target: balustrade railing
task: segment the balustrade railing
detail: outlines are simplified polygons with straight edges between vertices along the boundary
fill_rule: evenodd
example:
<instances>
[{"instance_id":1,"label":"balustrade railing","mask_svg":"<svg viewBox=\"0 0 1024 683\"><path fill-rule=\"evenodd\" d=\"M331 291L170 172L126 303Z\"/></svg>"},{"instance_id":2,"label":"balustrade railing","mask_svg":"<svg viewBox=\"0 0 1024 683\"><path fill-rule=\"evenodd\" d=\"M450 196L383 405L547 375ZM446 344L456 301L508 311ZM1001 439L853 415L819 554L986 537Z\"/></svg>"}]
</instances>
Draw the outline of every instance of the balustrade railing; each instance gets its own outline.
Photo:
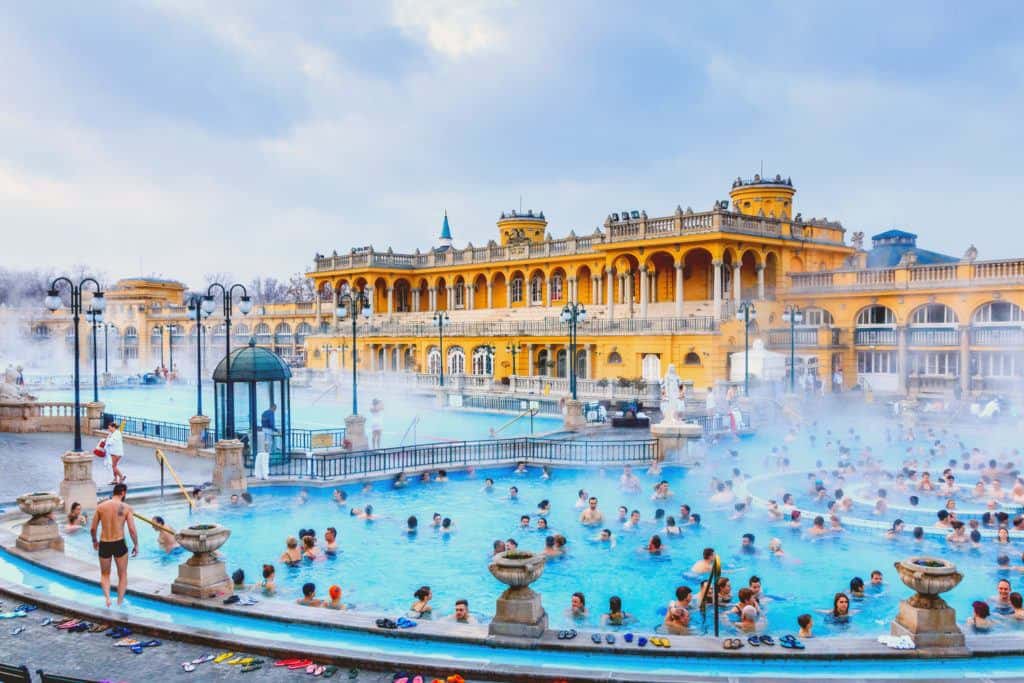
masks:
<instances>
[{"instance_id":1,"label":"balustrade railing","mask_svg":"<svg viewBox=\"0 0 1024 683\"><path fill-rule=\"evenodd\" d=\"M955 328L916 328L910 327L907 332L907 343L911 346L956 346L959 344L960 332Z\"/></svg>"},{"instance_id":2,"label":"balustrade railing","mask_svg":"<svg viewBox=\"0 0 1024 683\"><path fill-rule=\"evenodd\" d=\"M854 332L854 344L860 346L889 345L895 345L898 343L897 338L897 330L894 328L857 328Z\"/></svg>"},{"instance_id":3,"label":"balustrade railing","mask_svg":"<svg viewBox=\"0 0 1024 683\"><path fill-rule=\"evenodd\" d=\"M970 343L974 345L987 346L1024 345L1024 327L1000 327L1002 326L982 327L979 326L970 328Z\"/></svg>"},{"instance_id":4,"label":"balustrade railing","mask_svg":"<svg viewBox=\"0 0 1024 683\"><path fill-rule=\"evenodd\" d=\"M878 289L918 289L967 286L974 284L1024 284L1024 259L1007 259L971 263L967 262L927 265L913 265L890 268L851 270L838 270L825 273L791 273L791 292L848 291Z\"/></svg>"},{"instance_id":5,"label":"balustrade railing","mask_svg":"<svg viewBox=\"0 0 1024 683\"><path fill-rule=\"evenodd\" d=\"M599 335L632 334L713 333L717 328L713 316L695 316L691 317L639 318L626 318L610 320L593 318L580 325L580 333ZM566 326L558 317L547 317L539 319L520 321L479 321L451 322L445 326L445 337L505 337L566 335ZM359 326L359 338L368 338L377 336L392 337L438 337L437 326L427 321L404 321L399 318L382 318L369 321Z\"/></svg>"}]
</instances>

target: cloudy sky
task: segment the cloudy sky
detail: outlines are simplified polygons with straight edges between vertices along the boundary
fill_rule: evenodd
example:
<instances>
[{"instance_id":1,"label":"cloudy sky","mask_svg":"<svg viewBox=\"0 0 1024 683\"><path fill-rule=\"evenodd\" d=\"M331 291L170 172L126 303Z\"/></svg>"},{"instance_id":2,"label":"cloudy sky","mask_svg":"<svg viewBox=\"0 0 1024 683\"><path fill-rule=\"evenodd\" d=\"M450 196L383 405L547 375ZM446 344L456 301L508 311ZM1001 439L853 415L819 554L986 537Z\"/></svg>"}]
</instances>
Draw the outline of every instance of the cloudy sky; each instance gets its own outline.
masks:
<instances>
[{"instance_id":1,"label":"cloudy sky","mask_svg":"<svg viewBox=\"0 0 1024 683\"><path fill-rule=\"evenodd\" d=\"M209 271L283 276L308 267L314 253L367 244L404 251L431 246L446 208L458 243L486 243L501 210L517 207L544 209L555 235L593 230L608 212L630 207L665 216L679 204L704 210L727 193L731 179L759 171L792 176L802 214L841 219L849 230L877 231L896 226L922 234L922 246L959 255L973 241L984 259L1024 255L1024 234L1012 209L1021 195L1024 113L1024 16L1017 3L765 2L752 3L468 2L397 0L390 2L97 2L9 2L0 9L0 227L0 264L17 267L95 263L112 276L157 274L193 282Z\"/></svg>"}]
</instances>

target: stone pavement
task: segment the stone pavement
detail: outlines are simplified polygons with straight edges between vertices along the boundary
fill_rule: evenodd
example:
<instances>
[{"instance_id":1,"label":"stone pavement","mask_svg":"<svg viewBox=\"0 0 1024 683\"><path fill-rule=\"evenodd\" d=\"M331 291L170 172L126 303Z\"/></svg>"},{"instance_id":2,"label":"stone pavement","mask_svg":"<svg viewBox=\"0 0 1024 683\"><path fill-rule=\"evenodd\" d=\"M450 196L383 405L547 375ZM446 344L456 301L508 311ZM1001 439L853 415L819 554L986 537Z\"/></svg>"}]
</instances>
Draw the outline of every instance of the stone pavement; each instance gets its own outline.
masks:
<instances>
[{"instance_id":1,"label":"stone pavement","mask_svg":"<svg viewBox=\"0 0 1024 683\"><path fill-rule=\"evenodd\" d=\"M59 457L73 446L73 435L69 433L38 433L26 434L0 433L0 495L0 502L11 502L24 493L43 490L58 491L63 475L63 465ZM125 459L121 463L122 470L128 475L129 491L133 485L154 484L159 483L159 466L154 456L154 449L125 443ZM212 480L213 458L202 458L167 452L168 460L186 484L197 484ZM109 479L105 476L103 468L94 466L94 477L100 490L109 488ZM100 438L83 434L83 450L91 451ZM166 482L173 488L174 481L168 472Z\"/></svg>"},{"instance_id":2,"label":"stone pavement","mask_svg":"<svg viewBox=\"0 0 1024 683\"><path fill-rule=\"evenodd\" d=\"M0 662L11 665L26 665L33 674L39 669L56 674L127 683L147 683L158 680L183 681L301 681L310 679L305 673L272 667L273 660L267 660L263 670L244 674L235 666L202 664L193 673L184 672L180 664L208 653L220 654L204 646L163 640L160 647L146 648L141 655L136 655L126 648L114 647L113 640L101 634L69 633L40 623L47 617L58 616L40 609L30 613L27 617L0 621ZM351 679L347 668L338 671L332 680L362 683L391 683L394 674L361 670ZM25 627L25 631L16 637L9 633L17 626ZM135 637L143 641L150 638L140 635ZM433 679L425 677L426 683Z\"/></svg>"}]
</instances>

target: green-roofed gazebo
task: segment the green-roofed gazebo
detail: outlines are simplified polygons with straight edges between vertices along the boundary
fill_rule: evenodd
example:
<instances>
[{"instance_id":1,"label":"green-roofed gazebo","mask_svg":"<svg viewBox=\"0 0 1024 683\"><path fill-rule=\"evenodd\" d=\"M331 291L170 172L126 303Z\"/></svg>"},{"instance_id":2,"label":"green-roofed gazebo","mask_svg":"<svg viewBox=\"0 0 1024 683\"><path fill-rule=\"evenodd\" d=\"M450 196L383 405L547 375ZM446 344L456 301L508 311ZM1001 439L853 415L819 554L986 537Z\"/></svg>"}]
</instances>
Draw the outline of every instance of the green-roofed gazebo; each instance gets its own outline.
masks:
<instances>
[{"instance_id":1,"label":"green-roofed gazebo","mask_svg":"<svg viewBox=\"0 0 1024 683\"><path fill-rule=\"evenodd\" d=\"M217 365L213 373L215 393L215 427L217 439L232 438L232 433L245 444L243 453L249 467L256 452L266 449L272 460L280 460L290 453L291 431L290 406L290 386L291 370L282 358L268 349L256 346L255 339L250 339L248 345L233 351ZM235 392L235 406L244 406L246 394L249 402L247 415L238 410L229 415L227 400L229 392ZM273 428L265 429L264 421Z\"/></svg>"}]
</instances>

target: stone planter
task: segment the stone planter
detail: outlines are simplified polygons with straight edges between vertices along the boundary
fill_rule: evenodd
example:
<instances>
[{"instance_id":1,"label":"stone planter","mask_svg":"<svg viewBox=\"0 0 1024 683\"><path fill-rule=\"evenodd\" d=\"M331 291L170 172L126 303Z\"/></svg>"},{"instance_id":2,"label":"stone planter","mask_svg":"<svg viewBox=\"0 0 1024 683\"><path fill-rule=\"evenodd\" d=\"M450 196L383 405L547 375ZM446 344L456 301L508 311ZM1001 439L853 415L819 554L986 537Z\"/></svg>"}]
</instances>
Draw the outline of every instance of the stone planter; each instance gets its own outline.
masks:
<instances>
[{"instance_id":1,"label":"stone planter","mask_svg":"<svg viewBox=\"0 0 1024 683\"><path fill-rule=\"evenodd\" d=\"M28 515L32 518L22 526L21 532L16 541L17 547L30 552L46 549L51 549L63 551L64 545L57 523L52 517L53 513L62 507L62 500L57 494L46 492L40 492L22 495L17 499L17 503L22 512Z\"/></svg>"},{"instance_id":2,"label":"stone planter","mask_svg":"<svg viewBox=\"0 0 1024 683\"><path fill-rule=\"evenodd\" d=\"M215 458L212 482L219 492L241 493L247 490L247 474L244 464L243 453L244 447L242 442L237 439L223 439L215 443Z\"/></svg>"},{"instance_id":3,"label":"stone planter","mask_svg":"<svg viewBox=\"0 0 1024 683\"><path fill-rule=\"evenodd\" d=\"M920 648L936 647L948 649L951 654L966 653L964 646L964 636L957 626L955 611L939 595L956 587L963 578L953 563L940 558L917 556L893 563L903 583L916 592L914 596L900 602L899 611L890 630L895 635L909 635Z\"/></svg>"},{"instance_id":4,"label":"stone planter","mask_svg":"<svg viewBox=\"0 0 1024 683\"><path fill-rule=\"evenodd\" d=\"M232 583L226 572L225 563L217 557L216 552L228 539L231 533L230 529L217 524L189 526L177 532L176 539L183 548L192 553L192 557L179 566L179 574L172 586L172 593L200 598L209 598L232 592Z\"/></svg>"},{"instance_id":5,"label":"stone planter","mask_svg":"<svg viewBox=\"0 0 1024 683\"><path fill-rule=\"evenodd\" d=\"M547 628L548 619L542 604L540 595L528 587L539 578L543 572L547 556L519 551L503 553L495 557L489 566L489 570L494 577L509 587L499 597L496 604L496 613L489 627L489 633L493 636L539 638Z\"/></svg>"},{"instance_id":6,"label":"stone planter","mask_svg":"<svg viewBox=\"0 0 1024 683\"><path fill-rule=\"evenodd\" d=\"M96 483L93 478L93 472L94 460L98 459L90 452L80 452L68 451L60 457L64 467L64 478L60 485L60 494L65 503L65 512L69 512L71 504L78 501L86 511L94 511L98 503Z\"/></svg>"}]
</instances>

